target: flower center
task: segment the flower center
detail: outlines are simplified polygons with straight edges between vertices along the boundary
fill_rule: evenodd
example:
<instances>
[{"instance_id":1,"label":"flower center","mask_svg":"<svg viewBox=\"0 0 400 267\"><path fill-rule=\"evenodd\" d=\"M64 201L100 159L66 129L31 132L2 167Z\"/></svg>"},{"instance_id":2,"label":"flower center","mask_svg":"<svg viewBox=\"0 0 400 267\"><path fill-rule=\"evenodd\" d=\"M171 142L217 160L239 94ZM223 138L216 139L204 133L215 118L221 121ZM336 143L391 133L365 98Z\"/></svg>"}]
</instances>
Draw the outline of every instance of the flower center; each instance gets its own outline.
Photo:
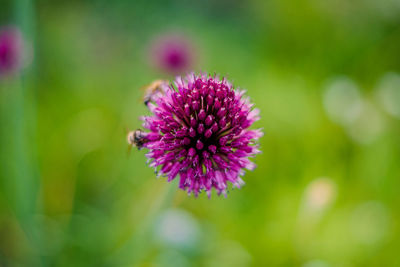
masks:
<instances>
[{"instance_id":1,"label":"flower center","mask_svg":"<svg viewBox=\"0 0 400 267\"><path fill-rule=\"evenodd\" d=\"M206 81L196 79L193 90L185 89L185 99L183 107L183 118L185 125L176 132L177 136L183 138L183 145L187 152L190 158L198 154L201 162L203 157L207 157L218 152L226 152L231 149L226 146L232 139L232 130L237 129L233 120L236 115L234 111L239 110L232 107L235 105L234 96L234 92L227 87L223 82L217 83L210 79ZM183 97L179 93L175 93L178 99Z\"/></svg>"}]
</instances>

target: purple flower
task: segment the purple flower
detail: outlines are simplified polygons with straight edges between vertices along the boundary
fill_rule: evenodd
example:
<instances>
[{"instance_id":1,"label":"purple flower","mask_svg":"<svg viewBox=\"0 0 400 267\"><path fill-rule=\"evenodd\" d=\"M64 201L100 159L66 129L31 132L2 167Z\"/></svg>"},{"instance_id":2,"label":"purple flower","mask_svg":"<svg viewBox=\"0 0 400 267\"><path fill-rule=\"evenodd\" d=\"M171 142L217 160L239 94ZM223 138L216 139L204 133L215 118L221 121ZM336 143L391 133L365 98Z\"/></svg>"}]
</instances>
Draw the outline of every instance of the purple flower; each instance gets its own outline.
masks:
<instances>
[{"instance_id":1,"label":"purple flower","mask_svg":"<svg viewBox=\"0 0 400 267\"><path fill-rule=\"evenodd\" d=\"M142 117L144 127L148 132L138 130L131 133L131 143L150 150L146 155L152 167L161 175L168 177L168 181L172 181L179 174L180 178L179 187L184 190L197 196L200 191L205 190L210 198L212 188L225 195L229 182L238 188L245 183L240 177L244 175L244 169L253 170L256 166L248 159L259 152L256 141L263 135L261 131L248 129L259 117L259 109L254 109L248 98L244 96L244 91L235 90L228 81L203 74L199 75L190 74L183 78L178 76L173 86L165 84L158 89L146 106L154 115Z\"/></svg>"},{"instance_id":2,"label":"purple flower","mask_svg":"<svg viewBox=\"0 0 400 267\"><path fill-rule=\"evenodd\" d=\"M21 66L22 52L23 49L22 44L22 40L20 32L14 28L8 27L0 30L0 76L4 74L10 74L18 71Z\"/></svg>"},{"instance_id":3,"label":"purple flower","mask_svg":"<svg viewBox=\"0 0 400 267\"><path fill-rule=\"evenodd\" d=\"M191 68L194 58L194 47L189 39L179 34L166 34L158 37L153 41L150 50L150 58L151 64L161 71L171 74L175 74L184 72Z\"/></svg>"}]
</instances>

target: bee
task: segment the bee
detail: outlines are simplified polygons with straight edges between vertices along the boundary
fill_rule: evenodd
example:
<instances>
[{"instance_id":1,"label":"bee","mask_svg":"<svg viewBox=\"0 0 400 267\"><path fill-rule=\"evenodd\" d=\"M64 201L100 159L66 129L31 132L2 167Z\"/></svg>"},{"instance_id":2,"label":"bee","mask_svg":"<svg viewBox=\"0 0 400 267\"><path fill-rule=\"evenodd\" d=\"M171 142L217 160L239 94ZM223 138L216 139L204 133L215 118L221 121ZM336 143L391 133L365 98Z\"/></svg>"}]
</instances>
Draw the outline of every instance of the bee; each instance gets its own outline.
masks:
<instances>
[{"instance_id":1,"label":"bee","mask_svg":"<svg viewBox=\"0 0 400 267\"><path fill-rule=\"evenodd\" d=\"M151 83L151 84L144 87L143 88L145 91L143 99L143 103L147 106L149 102L153 101L156 94L159 93L163 94L163 88L161 87L168 85L168 81L162 80L156 80Z\"/></svg>"},{"instance_id":2,"label":"bee","mask_svg":"<svg viewBox=\"0 0 400 267\"><path fill-rule=\"evenodd\" d=\"M142 130L138 129L133 131L128 132L127 137L127 141L129 145L128 150L128 154L129 154L132 147L135 146L140 150L145 142L145 134Z\"/></svg>"}]
</instances>

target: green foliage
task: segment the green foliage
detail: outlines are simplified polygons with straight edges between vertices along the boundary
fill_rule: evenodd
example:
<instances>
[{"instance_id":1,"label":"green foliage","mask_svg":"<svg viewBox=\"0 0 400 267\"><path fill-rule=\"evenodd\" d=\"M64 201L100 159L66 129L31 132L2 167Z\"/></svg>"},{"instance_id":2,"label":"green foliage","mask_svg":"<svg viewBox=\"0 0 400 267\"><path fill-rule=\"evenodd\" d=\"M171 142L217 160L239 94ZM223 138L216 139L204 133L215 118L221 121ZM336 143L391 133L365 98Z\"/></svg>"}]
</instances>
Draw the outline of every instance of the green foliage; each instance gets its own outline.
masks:
<instances>
[{"instance_id":1,"label":"green foliage","mask_svg":"<svg viewBox=\"0 0 400 267\"><path fill-rule=\"evenodd\" d=\"M33 64L23 69L21 75L0 79L0 157L0 265L12 266L269 266L398 266L400 203L400 124L399 97L400 81L400 4L395 0L374 1L314 0L290 1L178 1L42 1L31 6L25 1L6 3L0 13L2 23L17 21L34 48ZM198 49L196 71L216 72L227 76L235 85L245 89L261 112L261 119L256 126L264 129L265 135L261 139L261 154L254 158L258 169L243 176L246 184L241 190L230 190L227 200L214 194L209 200L204 193L197 199L178 189L176 181L168 185L165 178L156 179L153 170L146 165L145 152L133 149L127 157L126 130L140 127L139 116L148 112L141 102L142 92L140 88L156 79L174 79L152 69L146 60L148 43L156 35L170 30L181 31L193 39ZM349 87L354 85L358 94L344 105ZM339 86L343 95L326 93Z\"/></svg>"}]
</instances>

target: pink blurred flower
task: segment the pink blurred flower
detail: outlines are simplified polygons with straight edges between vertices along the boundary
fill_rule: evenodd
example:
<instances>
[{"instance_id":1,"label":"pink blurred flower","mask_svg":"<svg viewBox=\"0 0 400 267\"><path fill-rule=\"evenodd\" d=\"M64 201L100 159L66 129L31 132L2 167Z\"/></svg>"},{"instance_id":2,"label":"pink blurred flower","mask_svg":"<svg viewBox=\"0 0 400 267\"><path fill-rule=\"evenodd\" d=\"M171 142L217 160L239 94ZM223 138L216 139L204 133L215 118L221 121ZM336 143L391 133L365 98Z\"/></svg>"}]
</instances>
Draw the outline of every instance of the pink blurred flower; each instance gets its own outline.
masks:
<instances>
[{"instance_id":1,"label":"pink blurred flower","mask_svg":"<svg viewBox=\"0 0 400 267\"><path fill-rule=\"evenodd\" d=\"M176 74L188 71L193 66L195 55L195 49L193 44L190 39L185 36L181 34L164 34L155 38L152 42L150 48L150 61L151 65L160 70L169 74Z\"/></svg>"},{"instance_id":2,"label":"pink blurred flower","mask_svg":"<svg viewBox=\"0 0 400 267\"><path fill-rule=\"evenodd\" d=\"M17 28L11 27L5 27L0 30L0 76L5 75L12 74L16 72L20 69L22 64L23 44L21 33Z\"/></svg>"}]
</instances>

